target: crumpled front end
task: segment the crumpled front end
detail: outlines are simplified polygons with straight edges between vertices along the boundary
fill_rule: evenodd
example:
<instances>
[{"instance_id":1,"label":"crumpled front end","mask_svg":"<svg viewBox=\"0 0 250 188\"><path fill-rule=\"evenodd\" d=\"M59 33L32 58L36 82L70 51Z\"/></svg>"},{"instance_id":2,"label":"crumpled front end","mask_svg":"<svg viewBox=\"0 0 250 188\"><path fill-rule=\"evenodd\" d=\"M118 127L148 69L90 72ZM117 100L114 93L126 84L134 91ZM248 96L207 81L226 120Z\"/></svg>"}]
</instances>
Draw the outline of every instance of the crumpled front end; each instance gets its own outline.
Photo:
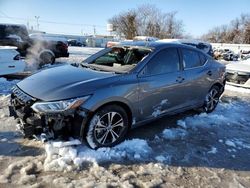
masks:
<instances>
[{"instance_id":1,"label":"crumpled front end","mask_svg":"<svg viewBox=\"0 0 250 188\"><path fill-rule=\"evenodd\" d=\"M51 107L50 111L42 111L46 109L41 109L44 106L40 106L36 104L44 104L40 100L33 97L29 95L24 92L19 88L16 85L13 89L11 96L11 107L9 105L10 115L15 117L18 122L18 127L24 136L28 138L35 137L43 135L43 139L53 139L59 137L65 138L69 136L80 137L83 132L84 127L88 112L87 110L83 109L79 106L75 108L70 108L66 110L53 110L54 108L49 103L48 107Z\"/></svg>"}]
</instances>

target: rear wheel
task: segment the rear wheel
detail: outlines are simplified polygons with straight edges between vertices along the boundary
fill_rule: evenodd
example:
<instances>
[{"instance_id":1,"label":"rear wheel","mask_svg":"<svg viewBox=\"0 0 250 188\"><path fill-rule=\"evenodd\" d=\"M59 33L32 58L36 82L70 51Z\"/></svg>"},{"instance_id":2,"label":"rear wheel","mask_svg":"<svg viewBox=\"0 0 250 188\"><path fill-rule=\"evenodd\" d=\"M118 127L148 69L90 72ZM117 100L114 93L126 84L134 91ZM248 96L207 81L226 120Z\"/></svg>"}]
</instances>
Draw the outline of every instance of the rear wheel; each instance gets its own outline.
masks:
<instances>
[{"instance_id":1,"label":"rear wheel","mask_svg":"<svg viewBox=\"0 0 250 188\"><path fill-rule=\"evenodd\" d=\"M203 108L205 112L209 113L213 111L216 107L219 101L220 95L221 95L220 90L218 86L213 86L210 90L206 96L205 101Z\"/></svg>"},{"instance_id":2,"label":"rear wheel","mask_svg":"<svg viewBox=\"0 0 250 188\"><path fill-rule=\"evenodd\" d=\"M109 105L102 108L95 113L89 122L87 130L87 133L86 138L87 142L91 148L96 149L102 147L111 147L119 143L124 139L129 127L129 123L128 116L125 110L121 107L117 105Z\"/></svg>"}]
</instances>

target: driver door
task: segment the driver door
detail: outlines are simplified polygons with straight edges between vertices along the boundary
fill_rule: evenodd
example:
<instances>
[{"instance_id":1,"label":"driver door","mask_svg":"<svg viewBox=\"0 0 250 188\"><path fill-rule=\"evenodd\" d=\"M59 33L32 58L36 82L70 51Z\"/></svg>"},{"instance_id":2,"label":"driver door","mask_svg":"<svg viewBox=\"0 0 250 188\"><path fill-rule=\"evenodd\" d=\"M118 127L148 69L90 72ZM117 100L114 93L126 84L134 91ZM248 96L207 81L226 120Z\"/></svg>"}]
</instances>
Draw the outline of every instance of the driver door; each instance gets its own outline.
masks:
<instances>
[{"instance_id":1,"label":"driver door","mask_svg":"<svg viewBox=\"0 0 250 188\"><path fill-rule=\"evenodd\" d=\"M185 81L184 76L180 62L179 53L177 48L167 48L160 51L151 58L142 71L139 76L139 108L140 116L141 120L144 120L156 117L166 113L174 111L185 106L185 90L183 86Z\"/></svg>"}]
</instances>

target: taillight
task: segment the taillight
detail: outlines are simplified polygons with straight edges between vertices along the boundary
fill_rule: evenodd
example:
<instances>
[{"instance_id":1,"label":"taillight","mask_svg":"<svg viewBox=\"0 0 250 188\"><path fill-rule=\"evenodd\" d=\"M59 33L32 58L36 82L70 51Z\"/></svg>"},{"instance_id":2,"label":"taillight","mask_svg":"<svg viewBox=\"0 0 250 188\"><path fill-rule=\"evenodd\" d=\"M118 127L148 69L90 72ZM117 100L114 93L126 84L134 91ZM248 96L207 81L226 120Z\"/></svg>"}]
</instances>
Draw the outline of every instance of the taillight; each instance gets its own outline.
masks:
<instances>
[{"instance_id":1,"label":"taillight","mask_svg":"<svg viewBox=\"0 0 250 188\"><path fill-rule=\"evenodd\" d=\"M20 60L21 58L20 54L16 55L13 59L14 60Z\"/></svg>"},{"instance_id":2,"label":"taillight","mask_svg":"<svg viewBox=\"0 0 250 188\"><path fill-rule=\"evenodd\" d=\"M67 50L68 49L68 45L64 43L62 43L62 47Z\"/></svg>"}]
</instances>

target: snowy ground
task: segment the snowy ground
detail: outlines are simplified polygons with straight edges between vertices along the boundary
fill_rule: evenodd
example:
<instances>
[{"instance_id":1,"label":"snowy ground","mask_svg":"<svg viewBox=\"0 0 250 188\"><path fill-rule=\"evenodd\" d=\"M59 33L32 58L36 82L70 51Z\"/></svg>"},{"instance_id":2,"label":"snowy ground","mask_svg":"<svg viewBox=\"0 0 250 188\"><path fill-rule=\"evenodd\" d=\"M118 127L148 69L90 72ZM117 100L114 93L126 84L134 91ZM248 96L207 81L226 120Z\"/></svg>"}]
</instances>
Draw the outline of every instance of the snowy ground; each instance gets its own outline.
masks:
<instances>
[{"instance_id":1,"label":"snowy ground","mask_svg":"<svg viewBox=\"0 0 250 188\"><path fill-rule=\"evenodd\" d=\"M216 110L210 114L198 114L192 111L158 120L149 124L130 131L126 141L113 148L102 148L95 151L90 149L84 144L80 145L78 139L67 142L56 141L44 144L39 141L23 139L16 131L14 119L9 117L7 109L10 89L17 81L10 82L0 77L0 187L118 187L233 187L250 187L250 115L250 90L228 86ZM77 58L79 62L95 49L89 49L73 48L69 59L64 58L59 61L73 62Z\"/></svg>"}]
</instances>

